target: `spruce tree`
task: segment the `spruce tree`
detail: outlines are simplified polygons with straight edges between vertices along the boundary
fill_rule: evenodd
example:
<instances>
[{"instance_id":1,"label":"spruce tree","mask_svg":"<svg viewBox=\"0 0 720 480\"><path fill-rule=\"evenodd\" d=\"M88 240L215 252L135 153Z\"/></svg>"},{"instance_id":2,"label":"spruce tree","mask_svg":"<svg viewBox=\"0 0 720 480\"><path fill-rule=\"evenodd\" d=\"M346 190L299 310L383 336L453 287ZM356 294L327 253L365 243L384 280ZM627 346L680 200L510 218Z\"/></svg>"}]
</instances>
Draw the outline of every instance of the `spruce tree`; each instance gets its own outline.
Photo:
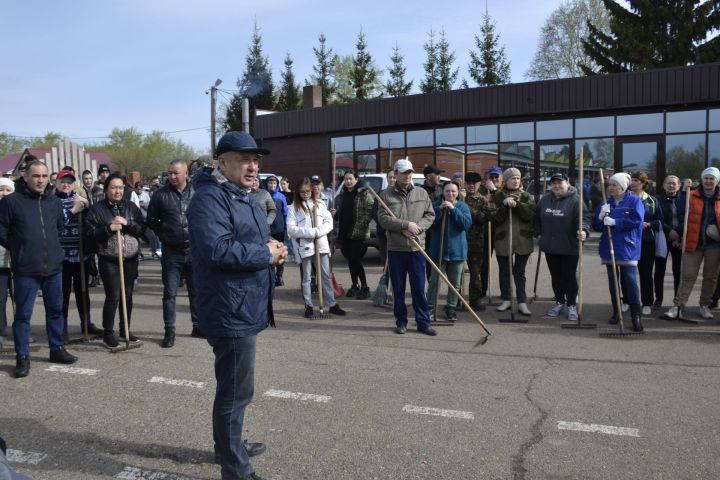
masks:
<instances>
[{"instance_id":1,"label":"spruce tree","mask_svg":"<svg viewBox=\"0 0 720 480\"><path fill-rule=\"evenodd\" d=\"M720 2L699 0L628 0L629 10L612 0L602 0L610 15L610 33L605 33L588 21L589 36L583 43L584 50L597 65L596 69L586 66L582 67L585 74L612 73L720 61L720 37L708 38L720 28Z\"/></svg>"},{"instance_id":2,"label":"spruce tree","mask_svg":"<svg viewBox=\"0 0 720 480\"><path fill-rule=\"evenodd\" d=\"M279 111L289 111L298 109L300 102L300 88L295 82L295 76L292 70L293 61L288 51L284 61L285 69L281 75L281 82L279 90L277 102L275 108Z\"/></svg>"},{"instance_id":3,"label":"spruce tree","mask_svg":"<svg viewBox=\"0 0 720 480\"><path fill-rule=\"evenodd\" d=\"M437 68L438 70L437 46L435 43L435 35L432 27L428 33L429 40L424 45L424 49L426 52L426 60L423 65L425 72L425 77L420 84L420 89L422 93L432 93L437 91Z\"/></svg>"},{"instance_id":4,"label":"spruce tree","mask_svg":"<svg viewBox=\"0 0 720 480\"><path fill-rule=\"evenodd\" d=\"M392 66L388 70L389 78L385 85L386 93L390 96L397 97L407 95L410 91L414 82L411 80L408 84L405 80L406 68L404 65L404 56L400 54L399 48L396 42L396 46L393 49L393 53L391 57Z\"/></svg>"},{"instance_id":5,"label":"spruce tree","mask_svg":"<svg viewBox=\"0 0 720 480\"><path fill-rule=\"evenodd\" d=\"M360 30L356 44L356 54L353 60L353 68L351 74L351 80L355 95L355 101L362 101L377 96L377 86L379 82L379 71L375 66L370 53L366 51L367 46L364 33Z\"/></svg>"},{"instance_id":6,"label":"spruce tree","mask_svg":"<svg viewBox=\"0 0 720 480\"><path fill-rule=\"evenodd\" d=\"M453 72L453 64L455 60L455 53L449 51L449 43L447 40L444 28L440 31L440 39L437 45L437 83L437 91L449 91L453 89L453 86L457 78L459 69L457 67Z\"/></svg>"},{"instance_id":7,"label":"spruce tree","mask_svg":"<svg viewBox=\"0 0 720 480\"><path fill-rule=\"evenodd\" d=\"M333 97L335 89L332 79L333 71L333 50L326 47L326 38L322 32L318 38L319 43L319 47L313 47L313 51L317 60L317 64L313 66L314 75L310 75L310 83L320 87L322 96L322 105L326 105L329 99Z\"/></svg>"},{"instance_id":8,"label":"spruce tree","mask_svg":"<svg viewBox=\"0 0 720 480\"><path fill-rule=\"evenodd\" d=\"M506 58L504 45L499 47L500 35L495 33L495 25L487 11L483 17L483 21L480 32L481 36L475 35L475 42L477 51L470 50L470 56L469 73L478 86L483 86L505 84L510 83L510 65Z\"/></svg>"}]
</instances>

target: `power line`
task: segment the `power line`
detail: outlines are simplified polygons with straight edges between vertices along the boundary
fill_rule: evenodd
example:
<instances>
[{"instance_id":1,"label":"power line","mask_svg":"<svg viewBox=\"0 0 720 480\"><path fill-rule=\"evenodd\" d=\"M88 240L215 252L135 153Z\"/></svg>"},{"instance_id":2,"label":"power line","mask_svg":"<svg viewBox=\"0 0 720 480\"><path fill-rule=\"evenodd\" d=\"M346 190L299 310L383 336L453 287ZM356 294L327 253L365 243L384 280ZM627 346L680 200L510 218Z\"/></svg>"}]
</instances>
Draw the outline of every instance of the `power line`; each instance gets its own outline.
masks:
<instances>
[{"instance_id":1,"label":"power line","mask_svg":"<svg viewBox=\"0 0 720 480\"><path fill-rule=\"evenodd\" d=\"M160 133L169 134L179 133L193 131L202 130L206 130L210 128L210 126L203 127L183 129L171 131L160 131ZM104 139L109 139L113 137L107 136L88 136L86 137L68 137L69 139L74 140ZM18 135L6 135L10 138L23 139L28 139L43 138L43 135L26 135L22 136ZM152 133L149 134L145 133L139 133L139 136L148 137L152 135Z\"/></svg>"}]
</instances>

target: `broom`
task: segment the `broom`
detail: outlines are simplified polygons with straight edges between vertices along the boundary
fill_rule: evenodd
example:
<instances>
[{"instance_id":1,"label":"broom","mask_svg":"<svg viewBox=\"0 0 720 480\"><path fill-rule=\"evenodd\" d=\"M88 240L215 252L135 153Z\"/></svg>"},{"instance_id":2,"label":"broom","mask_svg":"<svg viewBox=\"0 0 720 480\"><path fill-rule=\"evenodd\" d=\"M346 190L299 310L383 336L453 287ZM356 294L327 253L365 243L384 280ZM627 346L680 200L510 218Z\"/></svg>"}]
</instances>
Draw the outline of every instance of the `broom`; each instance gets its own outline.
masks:
<instances>
[{"instance_id":1,"label":"broom","mask_svg":"<svg viewBox=\"0 0 720 480\"><path fill-rule=\"evenodd\" d=\"M386 305L388 302L388 294L389 276L388 261L386 260L384 268L383 273L380 278L377 286L372 296L372 302L374 306L378 306L380 307Z\"/></svg>"}]
</instances>

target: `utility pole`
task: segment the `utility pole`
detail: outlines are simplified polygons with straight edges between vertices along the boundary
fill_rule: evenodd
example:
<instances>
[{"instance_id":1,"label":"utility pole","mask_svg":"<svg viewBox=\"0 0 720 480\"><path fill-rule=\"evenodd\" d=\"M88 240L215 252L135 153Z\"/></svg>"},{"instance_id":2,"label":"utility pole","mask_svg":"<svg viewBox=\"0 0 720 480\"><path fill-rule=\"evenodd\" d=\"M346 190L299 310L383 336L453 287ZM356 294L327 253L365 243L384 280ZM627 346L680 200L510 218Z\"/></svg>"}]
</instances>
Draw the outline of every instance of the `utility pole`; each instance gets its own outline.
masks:
<instances>
[{"instance_id":1,"label":"utility pole","mask_svg":"<svg viewBox=\"0 0 720 480\"><path fill-rule=\"evenodd\" d=\"M216 109L217 87L222 83L222 79L217 79L212 87L210 87L211 109L211 123L210 127L211 131L211 155L213 159L215 158L216 138Z\"/></svg>"}]
</instances>

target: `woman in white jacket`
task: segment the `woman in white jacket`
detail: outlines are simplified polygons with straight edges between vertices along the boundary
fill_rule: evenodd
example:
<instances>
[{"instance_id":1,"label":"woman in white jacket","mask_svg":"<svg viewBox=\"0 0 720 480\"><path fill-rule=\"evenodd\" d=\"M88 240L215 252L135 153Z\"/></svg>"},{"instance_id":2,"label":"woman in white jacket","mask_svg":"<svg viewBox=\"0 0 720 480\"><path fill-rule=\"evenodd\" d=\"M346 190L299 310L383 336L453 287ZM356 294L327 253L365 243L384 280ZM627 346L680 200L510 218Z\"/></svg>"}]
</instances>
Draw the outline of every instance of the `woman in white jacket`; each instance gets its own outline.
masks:
<instances>
[{"instance_id":1,"label":"woman in white jacket","mask_svg":"<svg viewBox=\"0 0 720 480\"><path fill-rule=\"evenodd\" d=\"M333 230L333 218L323 201L313 199L311 192L311 180L305 177L297 183L294 189L294 201L289 210L286 223L287 232L293 243L293 249L297 263L301 264L302 274L302 290L305 307L304 317L312 318L314 314L311 293L311 278L312 266L315 259L315 245L317 244L320 255L322 274L322 286L325 301L330 308L329 313L342 316L346 314L337 303L334 296L330 276L330 250L327 235Z\"/></svg>"}]
</instances>

